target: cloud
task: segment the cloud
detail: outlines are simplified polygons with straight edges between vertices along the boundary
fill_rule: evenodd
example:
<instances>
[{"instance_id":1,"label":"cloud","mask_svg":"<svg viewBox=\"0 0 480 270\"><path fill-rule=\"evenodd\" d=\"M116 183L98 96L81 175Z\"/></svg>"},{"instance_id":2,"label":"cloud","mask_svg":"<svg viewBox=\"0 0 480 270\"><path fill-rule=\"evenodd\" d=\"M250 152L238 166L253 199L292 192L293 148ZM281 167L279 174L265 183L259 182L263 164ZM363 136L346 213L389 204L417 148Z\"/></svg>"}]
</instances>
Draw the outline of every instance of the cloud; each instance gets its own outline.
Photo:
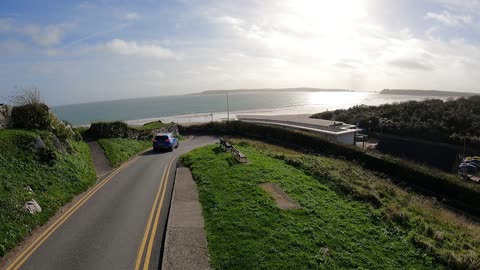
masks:
<instances>
[{"instance_id":1,"label":"cloud","mask_svg":"<svg viewBox=\"0 0 480 270\"><path fill-rule=\"evenodd\" d=\"M6 32L11 31L12 26L9 20L5 19L1 19L0 17L0 32Z\"/></svg>"},{"instance_id":2,"label":"cloud","mask_svg":"<svg viewBox=\"0 0 480 270\"><path fill-rule=\"evenodd\" d=\"M106 50L117 54L131 56L141 56L146 57L163 59L168 58L179 58L180 56L169 49L151 43L149 44L140 44L134 41L127 41L120 39L114 39L100 47Z\"/></svg>"},{"instance_id":3,"label":"cloud","mask_svg":"<svg viewBox=\"0 0 480 270\"><path fill-rule=\"evenodd\" d=\"M431 66L425 63L423 63L416 59L410 58L407 58L403 59L398 59L392 60L388 62L389 65L405 69L424 70L431 70L435 69Z\"/></svg>"},{"instance_id":4,"label":"cloud","mask_svg":"<svg viewBox=\"0 0 480 270\"><path fill-rule=\"evenodd\" d=\"M90 2L84 1L85 2L81 2L76 5L76 8L79 9L91 9L96 7L96 5Z\"/></svg>"},{"instance_id":5,"label":"cloud","mask_svg":"<svg viewBox=\"0 0 480 270\"><path fill-rule=\"evenodd\" d=\"M58 44L61 42L66 30L72 26L68 24L51 24L44 26L33 24L28 24L24 25L18 24L11 20L4 19L0 19L0 32L18 34L28 36L36 45L45 46L53 46Z\"/></svg>"},{"instance_id":6,"label":"cloud","mask_svg":"<svg viewBox=\"0 0 480 270\"><path fill-rule=\"evenodd\" d=\"M124 19L126 19L128 21L134 21L139 19L140 17L138 13L132 12L131 13L127 13L124 17Z\"/></svg>"},{"instance_id":7,"label":"cloud","mask_svg":"<svg viewBox=\"0 0 480 270\"><path fill-rule=\"evenodd\" d=\"M442 13L438 13L428 12L425 16L426 19L430 19L435 20L445 25L450 26L458 26L472 24L473 20L472 16L466 15L454 15L452 14L448 11L443 11Z\"/></svg>"},{"instance_id":8,"label":"cloud","mask_svg":"<svg viewBox=\"0 0 480 270\"><path fill-rule=\"evenodd\" d=\"M31 38L37 45L46 46L51 46L56 45L60 43L64 34L64 27L60 25L49 25L42 27L35 25L28 25L23 28L23 32L31 37Z\"/></svg>"}]
</instances>

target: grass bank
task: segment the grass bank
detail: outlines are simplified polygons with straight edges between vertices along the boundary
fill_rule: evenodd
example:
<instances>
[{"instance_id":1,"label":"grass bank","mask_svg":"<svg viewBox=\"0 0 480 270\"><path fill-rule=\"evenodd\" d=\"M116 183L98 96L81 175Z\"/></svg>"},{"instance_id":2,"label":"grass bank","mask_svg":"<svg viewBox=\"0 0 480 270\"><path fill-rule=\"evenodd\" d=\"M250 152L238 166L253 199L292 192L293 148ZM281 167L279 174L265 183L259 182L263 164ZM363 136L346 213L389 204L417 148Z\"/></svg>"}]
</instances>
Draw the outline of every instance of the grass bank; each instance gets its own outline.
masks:
<instances>
[{"instance_id":1,"label":"grass bank","mask_svg":"<svg viewBox=\"0 0 480 270\"><path fill-rule=\"evenodd\" d=\"M88 146L83 141L68 140L73 150L66 154L55 152L56 162L50 165L41 161L28 145L39 135L47 146L52 145L50 132L35 132L19 130L0 130L0 256L2 256L39 226L46 223L51 216L62 206L68 202L76 195L84 191L95 182L96 177ZM22 208L25 202L32 199L36 200L42 208L42 212L33 215L25 212ZM33 192L26 189L27 185Z\"/></svg>"},{"instance_id":2,"label":"grass bank","mask_svg":"<svg viewBox=\"0 0 480 270\"><path fill-rule=\"evenodd\" d=\"M460 177L424 166L386 155L373 154L351 146L337 144L328 141L312 133L297 131L279 127L255 124L237 121L229 122L213 122L199 125L180 127L180 131L184 134L225 134L250 138L271 142L293 148L321 154L325 156L341 157L350 161L356 161L365 168L387 175L398 184L407 185L418 192L439 198L446 204L474 216L480 219L480 185L464 181Z\"/></svg>"},{"instance_id":3,"label":"grass bank","mask_svg":"<svg viewBox=\"0 0 480 270\"><path fill-rule=\"evenodd\" d=\"M107 157L112 167L117 167L119 166L133 156L146 149L150 146L151 147L152 143L151 141L139 140L128 139L120 138L112 138L108 139L99 139L98 141L101 146L104 150Z\"/></svg>"},{"instance_id":4,"label":"grass bank","mask_svg":"<svg viewBox=\"0 0 480 270\"><path fill-rule=\"evenodd\" d=\"M242 141L235 144L252 162L247 165L237 164L230 155L219 150L217 146L210 146L195 150L182 158L183 162L191 169L198 186L205 219L212 268L217 269L373 269L442 269L448 266L462 269L479 267L478 255L480 248L480 236L478 226L467 222L426 199L400 189L377 174L364 169L355 163L329 158L306 155L261 143ZM272 182L277 184L302 206L303 210L287 211L277 209L274 202L258 185L267 182Z\"/></svg>"}]
</instances>

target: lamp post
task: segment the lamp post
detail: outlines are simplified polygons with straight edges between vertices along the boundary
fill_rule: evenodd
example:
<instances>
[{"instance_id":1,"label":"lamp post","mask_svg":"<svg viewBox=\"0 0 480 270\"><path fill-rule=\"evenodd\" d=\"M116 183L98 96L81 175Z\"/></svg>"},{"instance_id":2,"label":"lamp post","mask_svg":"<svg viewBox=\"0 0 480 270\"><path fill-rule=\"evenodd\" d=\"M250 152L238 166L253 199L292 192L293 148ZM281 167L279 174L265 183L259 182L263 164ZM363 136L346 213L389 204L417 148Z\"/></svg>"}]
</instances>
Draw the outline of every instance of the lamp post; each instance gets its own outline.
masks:
<instances>
[{"instance_id":1,"label":"lamp post","mask_svg":"<svg viewBox=\"0 0 480 270\"><path fill-rule=\"evenodd\" d=\"M226 98L227 114L227 122L229 122L229 98L228 91L226 91Z\"/></svg>"}]
</instances>

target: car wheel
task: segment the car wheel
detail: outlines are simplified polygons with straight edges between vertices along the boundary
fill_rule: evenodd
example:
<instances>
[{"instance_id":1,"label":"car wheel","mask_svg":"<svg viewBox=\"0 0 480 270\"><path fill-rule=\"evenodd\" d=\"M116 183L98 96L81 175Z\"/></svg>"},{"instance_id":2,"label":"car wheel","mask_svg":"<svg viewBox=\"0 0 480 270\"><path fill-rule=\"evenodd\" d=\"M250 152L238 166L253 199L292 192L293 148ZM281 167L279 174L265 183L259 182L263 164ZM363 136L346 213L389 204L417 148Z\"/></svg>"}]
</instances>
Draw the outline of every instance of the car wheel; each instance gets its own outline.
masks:
<instances>
[{"instance_id":1,"label":"car wheel","mask_svg":"<svg viewBox=\"0 0 480 270\"><path fill-rule=\"evenodd\" d=\"M169 150L171 153L173 151L173 147L170 147Z\"/></svg>"}]
</instances>

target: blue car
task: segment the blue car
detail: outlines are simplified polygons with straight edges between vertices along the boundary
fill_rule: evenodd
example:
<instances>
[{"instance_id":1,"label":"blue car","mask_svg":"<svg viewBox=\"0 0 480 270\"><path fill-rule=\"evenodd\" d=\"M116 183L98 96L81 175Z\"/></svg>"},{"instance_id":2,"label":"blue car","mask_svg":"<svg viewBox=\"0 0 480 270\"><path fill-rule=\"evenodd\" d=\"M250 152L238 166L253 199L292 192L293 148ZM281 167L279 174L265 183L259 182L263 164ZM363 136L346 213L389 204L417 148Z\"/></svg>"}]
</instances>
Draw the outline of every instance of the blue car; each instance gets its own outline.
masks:
<instances>
[{"instance_id":1,"label":"blue car","mask_svg":"<svg viewBox=\"0 0 480 270\"><path fill-rule=\"evenodd\" d=\"M155 136L155 137L153 141L153 151L166 150L173 151L173 149L178 147L179 145L178 139L174 137L172 133L160 133Z\"/></svg>"}]
</instances>

